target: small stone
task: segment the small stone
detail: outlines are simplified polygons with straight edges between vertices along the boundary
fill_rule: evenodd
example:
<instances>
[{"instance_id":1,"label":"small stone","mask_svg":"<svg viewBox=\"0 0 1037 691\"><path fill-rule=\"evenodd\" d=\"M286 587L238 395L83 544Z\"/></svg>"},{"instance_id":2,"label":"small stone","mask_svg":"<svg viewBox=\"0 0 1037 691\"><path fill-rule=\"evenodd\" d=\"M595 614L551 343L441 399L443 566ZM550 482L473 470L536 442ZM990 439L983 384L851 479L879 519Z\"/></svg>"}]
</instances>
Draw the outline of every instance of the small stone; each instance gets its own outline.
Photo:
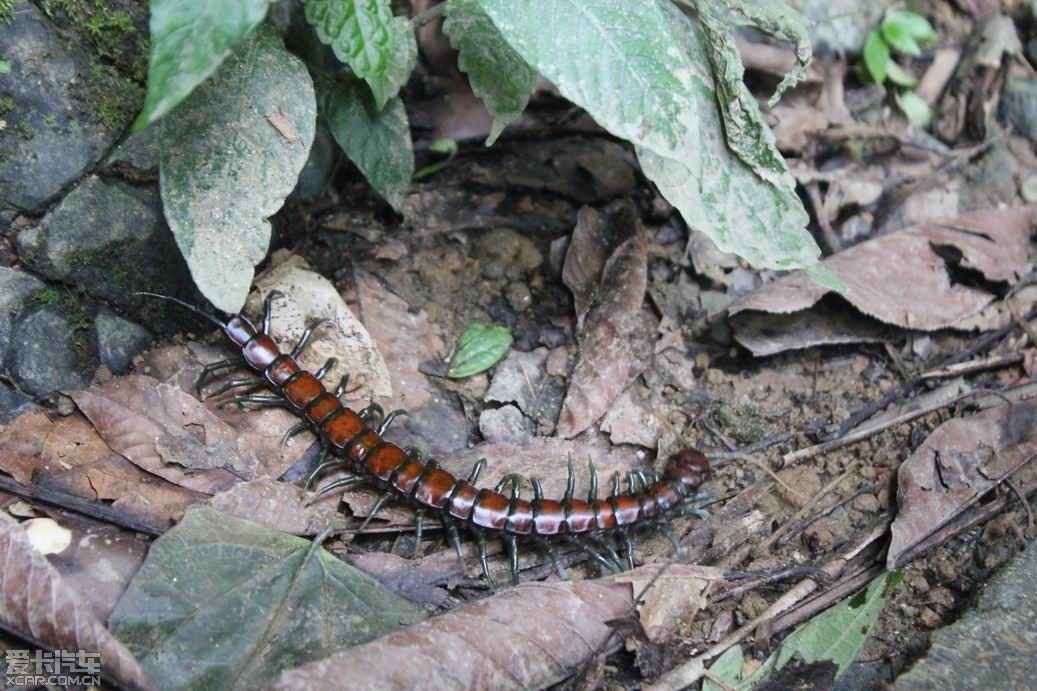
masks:
<instances>
[{"instance_id":1,"label":"small stone","mask_svg":"<svg viewBox=\"0 0 1037 691\"><path fill-rule=\"evenodd\" d=\"M98 384L104 384L110 382L114 377L114 376L110 368L105 364L100 364L97 369L94 376L94 381Z\"/></svg>"},{"instance_id":2,"label":"small stone","mask_svg":"<svg viewBox=\"0 0 1037 691\"><path fill-rule=\"evenodd\" d=\"M868 514L878 513L880 509L880 505L875 494L863 494L855 498L852 502L852 506L859 511Z\"/></svg>"},{"instance_id":3,"label":"small stone","mask_svg":"<svg viewBox=\"0 0 1037 691\"><path fill-rule=\"evenodd\" d=\"M22 317L14 326L8 361L11 376L25 392L35 395L44 395L58 389L83 388L90 384L97 362L92 334L86 337L76 314L68 314L56 305L46 304Z\"/></svg>"},{"instance_id":4,"label":"small stone","mask_svg":"<svg viewBox=\"0 0 1037 691\"><path fill-rule=\"evenodd\" d=\"M62 417L66 417L76 412L76 405L73 399L69 396L59 392L54 395L57 413Z\"/></svg>"},{"instance_id":5,"label":"small stone","mask_svg":"<svg viewBox=\"0 0 1037 691\"><path fill-rule=\"evenodd\" d=\"M531 272L542 264L543 258L531 240L509 228L496 228L480 237L476 246L476 250L482 262L481 271L488 278L499 278L505 276L510 279L517 279Z\"/></svg>"},{"instance_id":6,"label":"small stone","mask_svg":"<svg viewBox=\"0 0 1037 691\"><path fill-rule=\"evenodd\" d=\"M918 616L918 620L921 626L931 629L935 629L940 627L942 623L942 618L935 611L928 607L924 607Z\"/></svg>"},{"instance_id":7,"label":"small stone","mask_svg":"<svg viewBox=\"0 0 1037 691\"><path fill-rule=\"evenodd\" d=\"M1037 80L1029 79L1013 78L1008 80L1001 94L999 115L1021 135L1029 139L1031 143L1037 144Z\"/></svg>"},{"instance_id":8,"label":"small stone","mask_svg":"<svg viewBox=\"0 0 1037 691\"><path fill-rule=\"evenodd\" d=\"M562 347L551 349L546 362L546 370L549 375L556 376L564 376L568 375L569 357L568 348Z\"/></svg>"},{"instance_id":9,"label":"small stone","mask_svg":"<svg viewBox=\"0 0 1037 691\"><path fill-rule=\"evenodd\" d=\"M129 370L133 356L147 348L153 340L151 334L141 326L102 307L95 318L99 359L112 373L123 374Z\"/></svg>"},{"instance_id":10,"label":"small stone","mask_svg":"<svg viewBox=\"0 0 1037 691\"><path fill-rule=\"evenodd\" d=\"M908 587L916 593L923 594L929 591L930 585L923 575L919 573L916 573L908 577L907 582Z\"/></svg>"},{"instance_id":11,"label":"small stone","mask_svg":"<svg viewBox=\"0 0 1037 691\"><path fill-rule=\"evenodd\" d=\"M1020 187L1020 194L1027 203L1032 203L1037 202L1037 175L1030 175L1023 180Z\"/></svg>"},{"instance_id":12,"label":"small stone","mask_svg":"<svg viewBox=\"0 0 1037 691\"><path fill-rule=\"evenodd\" d=\"M45 284L37 278L18 269L9 267L0 267L0 364L4 359L9 347L13 320L19 312L26 308L34 298L40 295L46 288ZM58 297L55 291L54 297Z\"/></svg>"},{"instance_id":13,"label":"small stone","mask_svg":"<svg viewBox=\"0 0 1037 691\"><path fill-rule=\"evenodd\" d=\"M763 613L770 605L763 596L753 591L751 591L744 596L738 606L738 610L744 614L748 619L752 619Z\"/></svg>"},{"instance_id":14,"label":"small stone","mask_svg":"<svg viewBox=\"0 0 1037 691\"><path fill-rule=\"evenodd\" d=\"M534 432L532 422L525 417L518 408L512 405L505 405L500 408L484 410L480 415L479 422L480 431L488 442L518 442L529 438Z\"/></svg>"},{"instance_id":15,"label":"small stone","mask_svg":"<svg viewBox=\"0 0 1037 691\"><path fill-rule=\"evenodd\" d=\"M528 308L532 303L532 295L526 283L514 282L507 287L505 295L509 303L516 311L521 312Z\"/></svg>"}]
</instances>

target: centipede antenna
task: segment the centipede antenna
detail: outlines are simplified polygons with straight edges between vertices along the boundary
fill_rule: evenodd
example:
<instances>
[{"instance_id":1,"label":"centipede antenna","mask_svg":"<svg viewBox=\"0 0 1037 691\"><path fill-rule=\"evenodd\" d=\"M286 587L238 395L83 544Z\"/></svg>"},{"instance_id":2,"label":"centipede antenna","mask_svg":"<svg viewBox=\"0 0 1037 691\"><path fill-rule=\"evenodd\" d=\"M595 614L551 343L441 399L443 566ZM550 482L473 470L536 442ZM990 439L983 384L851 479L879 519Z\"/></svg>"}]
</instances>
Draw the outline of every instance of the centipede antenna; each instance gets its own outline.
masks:
<instances>
[{"instance_id":1,"label":"centipede antenna","mask_svg":"<svg viewBox=\"0 0 1037 691\"><path fill-rule=\"evenodd\" d=\"M450 540L454 549L459 563L462 576L465 575L465 563L462 555L462 551L459 533L456 526L452 520L444 518L443 524L447 531L449 540Z\"/></svg>"},{"instance_id":2,"label":"centipede antenna","mask_svg":"<svg viewBox=\"0 0 1037 691\"><path fill-rule=\"evenodd\" d=\"M410 414L404 409L398 409L392 411L386 415L384 419L377 429L377 433L381 436L384 435L394 420L401 416L406 416Z\"/></svg>"},{"instance_id":3,"label":"centipede antenna","mask_svg":"<svg viewBox=\"0 0 1037 691\"><path fill-rule=\"evenodd\" d=\"M597 501L598 483L598 478L597 471L593 463L592 459L588 456L588 464L590 479L590 485L588 493L588 502L592 503Z\"/></svg>"},{"instance_id":4,"label":"centipede antenna","mask_svg":"<svg viewBox=\"0 0 1037 691\"><path fill-rule=\"evenodd\" d=\"M519 585L518 559L518 552L517 539L515 535L511 535L505 540L508 546L509 552L512 585Z\"/></svg>"},{"instance_id":5,"label":"centipede antenna","mask_svg":"<svg viewBox=\"0 0 1037 691\"><path fill-rule=\"evenodd\" d=\"M306 503L308 505L320 498L337 489L348 487L364 482L368 479L363 476L352 475L332 482L318 490Z\"/></svg>"},{"instance_id":6,"label":"centipede antenna","mask_svg":"<svg viewBox=\"0 0 1037 691\"><path fill-rule=\"evenodd\" d=\"M613 474L611 481L611 495L609 496L614 496L620 494L620 477L618 472Z\"/></svg>"},{"instance_id":7,"label":"centipede antenna","mask_svg":"<svg viewBox=\"0 0 1037 691\"><path fill-rule=\"evenodd\" d=\"M414 512L415 522L415 540L412 558L416 558L419 554L419 547L422 538L424 517L424 509L419 509Z\"/></svg>"},{"instance_id":8,"label":"centipede antenna","mask_svg":"<svg viewBox=\"0 0 1037 691\"><path fill-rule=\"evenodd\" d=\"M630 535L626 534L624 537L624 554L627 570L634 570L633 552L634 546L633 541Z\"/></svg>"},{"instance_id":9,"label":"centipede antenna","mask_svg":"<svg viewBox=\"0 0 1037 691\"><path fill-rule=\"evenodd\" d=\"M575 477L571 452L567 459L567 485L563 500L563 503L571 502L575 488Z\"/></svg>"},{"instance_id":10,"label":"centipede antenna","mask_svg":"<svg viewBox=\"0 0 1037 691\"><path fill-rule=\"evenodd\" d=\"M380 496L363 522L359 528L358 533L364 532L369 524L391 499L392 499L393 495L391 491Z\"/></svg>"},{"instance_id":11,"label":"centipede antenna","mask_svg":"<svg viewBox=\"0 0 1037 691\"><path fill-rule=\"evenodd\" d=\"M314 375L318 380L322 380L327 374L337 363L337 358L333 357L329 357L324 364Z\"/></svg>"},{"instance_id":12,"label":"centipede antenna","mask_svg":"<svg viewBox=\"0 0 1037 691\"><path fill-rule=\"evenodd\" d=\"M469 483L474 485L478 479L486 462L486 458L481 458L476 461L467 479Z\"/></svg>"},{"instance_id":13,"label":"centipede antenna","mask_svg":"<svg viewBox=\"0 0 1037 691\"><path fill-rule=\"evenodd\" d=\"M530 482L533 488L534 494L534 499L538 501L543 500L543 496L544 496L542 487L541 482L538 478L531 478Z\"/></svg>"},{"instance_id":14,"label":"centipede antenna","mask_svg":"<svg viewBox=\"0 0 1037 691\"><path fill-rule=\"evenodd\" d=\"M174 303L190 311L200 317L208 321L221 329L226 329L226 323L221 321L216 317L206 312L191 304L174 297L160 294L142 291L136 291L134 295L146 296Z\"/></svg>"},{"instance_id":15,"label":"centipede antenna","mask_svg":"<svg viewBox=\"0 0 1037 691\"><path fill-rule=\"evenodd\" d=\"M277 290L271 290L267 295L264 301L264 310L262 322L262 334L270 334L272 310L272 305L274 298L283 297L283 293Z\"/></svg>"}]
</instances>

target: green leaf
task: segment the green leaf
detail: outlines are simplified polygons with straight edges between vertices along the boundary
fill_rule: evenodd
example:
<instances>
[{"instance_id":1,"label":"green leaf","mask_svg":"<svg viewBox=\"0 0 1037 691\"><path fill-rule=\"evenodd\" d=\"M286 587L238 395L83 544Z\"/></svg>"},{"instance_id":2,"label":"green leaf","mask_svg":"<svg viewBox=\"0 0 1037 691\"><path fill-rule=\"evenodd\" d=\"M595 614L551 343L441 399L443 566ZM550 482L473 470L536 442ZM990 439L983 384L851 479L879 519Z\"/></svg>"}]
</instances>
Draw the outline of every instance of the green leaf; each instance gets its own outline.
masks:
<instances>
[{"instance_id":1,"label":"green leaf","mask_svg":"<svg viewBox=\"0 0 1037 691\"><path fill-rule=\"evenodd\" d=\"M332 134L338 144L364 175L374 190L398 212L402 211L403 200L414 173L414 158L408 118L401 99L395 96L380 111L375 108L371 95L358 80L346 77L337 79L333 84L317 83L321 93L321 107Z\"/></svg>"},{"instance_id":2,"label":"green leaf","mask_svg":"<svg viewBox=\"0 0 1037 691\"><path fill-rule=\"evenodd\" d=\"M160 185L165 215L198 288L218 309L235 314L244 303L253 275L253 266L265 257L270 237L269 217L281 207L306 161L314 137L316 105L312 82L302 62L286 51L278 34L265 23L227 60L216 75L196 90L181 106L160 122Z\"/></svg>"},{"instance_id":3,"label":"green leaf","mask_svg":"<svg viewBox=\"0 0 1037 691\"><path fill-rule=\"evenodd\" d=\"M413 179L418 180L428 177L444 168L454 159L457 154L459 149L456 140L449 138L437 138L429 145L428 150L437 153L445 154L445 158L433 162L424 166L414 174Z\"/></svg>"},{"instance_id":4,"label":"green leaf","mask_svg":"<svg viewBox=\"0 0 1037 691\"><path fill-rule=\"evenodd\" d=\"M896 62L891 60L887 65L887 75L891 82L903 87L910 88L917 84L917 79L905 70Z\"/></svg>"},{"instance_id":5,"label":"green leaf","mask_svg":"<svg viewBox=\"0 0 1037 691\"><path fill-rule=\"evenodd\" d=\"M464 378L484 371L500 360L513 342L511 330L505 326L493 325L471 324L464 332L458 342L458 348L451 360L451 367L447 374L449 378Z\"/></svg>"},{"instance_id":6,"label":"green leaf","mask_svg":"<svg viewBox=\"0 0 1037 691\"><path fill-rule=\"evenodd\" d=\"M147 91L143 108L134 125L134 130L138 130L159 119L180 103L200 84L215 73L222 63L264 18L271 0L153 0L150 4L150 54Z\"/></svg>"},{"instance_id":7,"label":"green leaf","mask_svg":"<svg viewBox=\"0 0 1037 691\"><path fill-rule=\"evenodd\" d=\"M868 36L865 43L863 52L865 65L870 76L876 84L881 85L885 82L888 66L890 62L890 55L889 48L882 35L873 30Z\"/></svg>"},{"instance_id":8,"label":"green leaf","mask_svg":"<svg viewBox=\"0 0 1037 691\"><path fill-rule=\"evenodd\" d=\"M899 107L913 125L923 128L927 128L931 124L933 117L932 111L928 103L923 99L910 91L906 91L897 95L896 99Z\"/></svg>"},{"instance_id":9,"label":"green leaf","mask_svg":"<svg viewBox=\"0 0 1037 691\"><path fill-rule=\"evenodd\" d=\"M718 657L709 668L711 675L723 682L729 687L738 689L740 685L744 658L741 646L735 645ZM702 685L702 691L724 691L721 687L709 679L704 679Z\"/></svg>"},{"instance_id":10,"label":"green leaf","mask_svg":"<svg viewBox=\"0 0 1037 691\"><path fill-rule=\"evenodd\" d=\"M108 621L111 630L135 656L156 687L166 689L255 689L267 684L281 672L417 622L424 618L423 610L387 590L371 578L344 563L319 547L323 536L311 541L277 532L205 507L190 507L181 523L157 539Z\"/></svg>"},{"instance_id":11,"label":"green leaf","mask_svg":"<svg viewBox=\"0 0 1037 691\"><path fill-rule=\"evenodd\" d=\"M870 634L885 603L887 591L894 589L900 578L896 574L885 572L871 581L865 590L843 601L831 609L815 617L786 638L778 651L771 655L746 683L746 687L750 688L783 668L793 656L798 654L806 664L828 659L838 666L837 678L843 674L856 657Z\"/></svg>"},{"instance_id":12,"label":"green leaf","mask_svg":"<svg viewBox=\"0 0 1037 691\"><path fill-rule=\"evenodd\" d=\"M386 73L386 80L387 88L386 93L390 95L388 100L396 96L409 79L416 65L418 50L414 29L412 22L407 17L394 17L394 24L397 40L394 54L389 63L389 67Z\"/></svg>"},{"instance_id":13,"label":"green leaf","mask_svg":"<svg viewBox=\"0 0 1037 691\"><path fill-rule=\"evenodd\" d=\"M355 75L368 83L379 110L398 93L401 84L399 67L394 69L392 62L400 57L397 47L398 42L405 39L400 34L401 25L395 22L390 0L305 0L305 18L314 26L321 41L330 46L338 58L352 69Z\"/></svg>"},{"instance_id":14,"label":"green leaf","mask_svg":"<svg viewBox=\"0 0 1037 691\"><path fill-rule=\"evenodd\" d=\"M11 62L5 59L0 59L0 76L10 73L11 69Z\"/></svg>"},{"instance_id":15,"label":"green leaf","mask_svg":"<svg viewBox=\"0 0 1037 691\"><path fill-rule=\"evenodd\" d=\"M506 42L489 17L484 13L477 0L447 0L446 18L443 24L443 32L448 38L452 47L458 51L458 68L467 74L474 94L483 101L494 122L485 145L492 145L506 125L521 116L535 87L536 71Z\"/></svg>"},{"instance_id":16,"label":"green leaf","mask_svg":"<svg viewBox=\"0 0 1037 691\"><path fill-rule=\"evenodd\" d=\"M881 28L881 32L884 39L889 46L903 53L916 57L921 55L921 50L916 41L903 23L896 21L890 21L897 15L891 15L883 21Z\"/></svg>"},{"instance_id":17,"label":"green leaf","mask_svg":"<svg viewBox=\"0 0 1037 691\"><path fill-rule=\"evenodd\" d=\"M883 22L883 29L887 25L897 25L902 32L916 40L927 43L934 43L939 40L939 35L929 22L922 16L910 11L899 11L889 15Z\"/></svg>"},{"instance_id":18,"label":"green leaf","mask_svg":"<svg viewBox=\"0 0 1037 691\"><path fill-rule=\"evenodd\" d=\"M549 0L518 4L505 0L478 0L508 42L528 62L555 84L564 96L586 110L602 127L634 143L643 169L693 229L704 231L724 250L737 253L760 267L787 269L813 266L820 252L806 228L808 217L794 189L764 180L728 149L716 104L717 97L701 31L669 2L626 2L622 0Z\"/></svg>"}]
</instances>

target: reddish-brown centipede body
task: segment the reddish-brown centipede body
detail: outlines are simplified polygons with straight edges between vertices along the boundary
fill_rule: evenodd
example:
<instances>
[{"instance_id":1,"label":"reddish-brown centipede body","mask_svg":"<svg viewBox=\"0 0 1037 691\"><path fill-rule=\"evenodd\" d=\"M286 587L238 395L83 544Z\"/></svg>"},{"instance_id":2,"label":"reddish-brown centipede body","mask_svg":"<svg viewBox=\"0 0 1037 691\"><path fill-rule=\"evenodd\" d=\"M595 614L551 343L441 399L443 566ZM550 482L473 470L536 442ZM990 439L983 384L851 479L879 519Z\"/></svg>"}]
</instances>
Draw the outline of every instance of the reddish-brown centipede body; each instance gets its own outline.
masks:
<instances>
[{"instance_id":1,"label":"reddish-brown centipede body","mask_svg":"<svg viewBox=\"0 0 1037 691\"><path fill-rule=\"evenodd\" d=\"M613 477L611 494L599 500L595 468L590 464L591 485L586 500L574 499L574 473L570 460L568 487L560 500L544 499L538 480L532 479L534 499L521 499L519 491L521 476L506 476L493 490L475 487L483 462L476 463L467 479L459 479L413 449L403 449L383 438L387 428L402 411L385 412L375 403L357 413L340 402L348 380L344 377L335 391L330 393L320 381L334 363L330 360L316 374L303 370L296 360L318 324L309 326L291 352L283 354L268 334L273 299L280 294L273 290L265 299L263 322L259 329L240 313L223 322L189 304L166 296L142 293L180 304L218 326L241 356L207 365L198 380L199 393L206 379L218 370L231 368L243 362L259 376L225 382L214 395L239 387L265 384L273 395L247 394L224 401L262 405L287 405L305 419L285 433L284 441L309 427L321 439L321 462L309 477L307 486L332 467L348 467L354 474L326 485L315 496L362 482L373 483L384 492L361 527L361 531L390 499L400 499L414 508L416 515L416 540L420 542L424 515L434 515L442 522L460 558L459 526L470 529L477 539L483 573L489 579L485 545L487 537L502 537L509 549L513 583L518 580L518 539L532 541L545 550L565 577L552 544L565 540L590 554L603 569L614 571L624 568L615 547L623 547L626 567L632 567L632 535L639 530L656 530L672 538L662 524L672 516L698 513L689 503L711 472L707 459L697 450L685 449L670 456L663 474L640 470L627 474L628 491L621 494L619 476Z\"/></svg>"}]
</instances>

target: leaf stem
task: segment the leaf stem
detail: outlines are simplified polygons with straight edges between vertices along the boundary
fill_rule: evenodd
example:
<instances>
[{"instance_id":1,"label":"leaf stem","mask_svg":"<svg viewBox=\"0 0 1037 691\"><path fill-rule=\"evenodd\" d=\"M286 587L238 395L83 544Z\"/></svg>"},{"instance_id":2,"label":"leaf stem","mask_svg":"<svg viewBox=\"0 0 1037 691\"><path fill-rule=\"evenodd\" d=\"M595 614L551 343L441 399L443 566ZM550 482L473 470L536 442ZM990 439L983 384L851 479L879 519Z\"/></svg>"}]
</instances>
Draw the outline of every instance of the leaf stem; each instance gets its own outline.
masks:
<instances>
[{"instance_id":1,"label":"leaf stem","mask_svg":"<svg viewBox=\"0 0 1037 691\"><path fill-rule=\"evenodd\" d=\"M413 17L411 21L414 28L416 29L440 17L446 11L448 2L446 0L434 6L428 10Z\"/></svg>"}]
</instances>

